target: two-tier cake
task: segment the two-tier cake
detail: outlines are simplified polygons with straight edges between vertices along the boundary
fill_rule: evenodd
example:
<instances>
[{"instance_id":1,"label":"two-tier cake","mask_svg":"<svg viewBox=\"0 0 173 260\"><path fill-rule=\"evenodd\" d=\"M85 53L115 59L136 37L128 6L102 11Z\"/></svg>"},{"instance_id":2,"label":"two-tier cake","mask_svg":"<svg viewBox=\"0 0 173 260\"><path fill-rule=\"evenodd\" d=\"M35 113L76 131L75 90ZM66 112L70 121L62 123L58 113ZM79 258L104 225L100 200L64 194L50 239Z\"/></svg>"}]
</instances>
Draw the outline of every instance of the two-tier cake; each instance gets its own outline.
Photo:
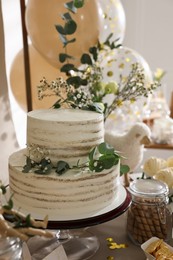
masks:
<instances>
[{"instance_id":1,"label":"two-tier cake","mask_svg":"<svg viewBox=\"0 0 173 260\"><path fill-rule=\"evenodd\" d=\"M49 215L50 219L60 218L64 216L68 219L74 218L76 214L79 216L93 214L109 205L116 198L119 181L119 169L120 163L109 169L98 172L93 172L86 168L72 167L79 164L87 162L89 153L91 149L104 141L104 128L103 115L95 112L87 111L76 109L49 109L45 110L37 110L29 112L27 116L27 148L14 153L9 157L9 170L10 190L13 195L13 199L16 206L29 212L33 212L41 216ZM64 161L68 163L70 167L64 174L57 174L52 167L50 174L41 174L35 173L33 168L28 172L23 172L23 168L26 162L28 154L33 161L39 161L38 154L49 158L54 166L60 161Z\"/></svg>"}]
</instances>

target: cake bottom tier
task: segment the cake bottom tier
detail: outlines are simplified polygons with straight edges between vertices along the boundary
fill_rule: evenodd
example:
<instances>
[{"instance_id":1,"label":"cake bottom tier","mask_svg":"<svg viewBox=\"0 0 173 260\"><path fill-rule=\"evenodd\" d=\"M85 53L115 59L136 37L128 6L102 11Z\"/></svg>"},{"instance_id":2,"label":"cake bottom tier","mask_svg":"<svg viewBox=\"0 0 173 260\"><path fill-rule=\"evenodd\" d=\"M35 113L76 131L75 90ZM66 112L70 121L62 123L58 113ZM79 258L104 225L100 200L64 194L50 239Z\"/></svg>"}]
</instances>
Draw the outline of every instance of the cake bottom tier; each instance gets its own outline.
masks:
<instances>
[{"instance_id":1,"label":"cake bottom tier","mask_svg":"<svg viewBox=\"0 0 173 260\"><path fill-rule=\"evenodd\" d=\"M119 183L119 165L109 170L104 171L100 173L95 173L85 170L71 170L60 176L54 171L47 175L43 175L35 174L34 172L24 173L22 171L26 158L23 149L9 156L9 170L10 192L13 196L15 206L29 213L33 213L42 216L48 215L50 219L60 218L65 216L65 219L70 219L78 215L78 216L86 214L88 216L97 212L98 211L103 209L112 203L116 199Z\"/></svg>"}]
</instances>

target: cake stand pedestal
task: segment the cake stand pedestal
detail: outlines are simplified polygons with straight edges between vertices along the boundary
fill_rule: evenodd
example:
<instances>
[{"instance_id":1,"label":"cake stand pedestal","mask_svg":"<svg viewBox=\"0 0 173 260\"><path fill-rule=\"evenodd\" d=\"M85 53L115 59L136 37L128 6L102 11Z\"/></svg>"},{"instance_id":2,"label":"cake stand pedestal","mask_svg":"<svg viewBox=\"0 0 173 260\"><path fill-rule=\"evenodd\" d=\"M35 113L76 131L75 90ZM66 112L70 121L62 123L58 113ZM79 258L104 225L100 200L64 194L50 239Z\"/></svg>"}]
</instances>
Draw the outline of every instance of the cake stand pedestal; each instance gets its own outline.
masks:
<instances>
[{"instance_id":1,"label":"cake stand pedestal","mask_svg":"<svg viewBox=\"0 0 173 260\"><path fill-rule=\"evenodd\" d=\"M99 248L100 244L98 239L95 235L88 231L88 227L84 229L66 230L62 230L58 231L57 237L60 243L62 243L65 251L68 258L68 260L84 260L88 259L94 255L97 251Z\"/></svg>"},{"instance_id":2,"label":"cake stand pedestal","mask_svg":"<svg viewBox=\"0 0 173 260\"><path fill-rule=\"evenodd\" d=\"M96 253L99 248L99 239L95 235L88 231L90 226L96 225L112 220L116 218L125 212L129 207L131 203L131 197L129 192L122 186L119 191L121 198L109 207L103 211L98 213L93 216L84 218L84 217L80 218L76 217L76 219L71 220L67 220L49 221L47 228L57 230L57 236L58 240L62 243L67 255L69 260L86 260L92 257Z\"/></svg>"}]
</instances>

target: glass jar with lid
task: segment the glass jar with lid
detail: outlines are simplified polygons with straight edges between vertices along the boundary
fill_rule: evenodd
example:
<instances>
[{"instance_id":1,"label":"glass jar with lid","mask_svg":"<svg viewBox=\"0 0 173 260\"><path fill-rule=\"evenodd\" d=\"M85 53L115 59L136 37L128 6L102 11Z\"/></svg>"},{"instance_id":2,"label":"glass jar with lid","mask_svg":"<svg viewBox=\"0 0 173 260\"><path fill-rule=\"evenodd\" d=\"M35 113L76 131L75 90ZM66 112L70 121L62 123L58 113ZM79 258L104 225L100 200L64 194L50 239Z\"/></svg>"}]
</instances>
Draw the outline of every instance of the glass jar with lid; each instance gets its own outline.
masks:
<instances>
[{"instance_id":1,"label":"glass jar with lid","mask_svg":"<svg viewBox=\"0 0 173 260\"><path fill-rule=\"evenodd\" d=\"M15 237L8 237L6 238L0 237L0 260L20 260L22 255L22 247L20 239Z\"/></svg>"},{"instance_id":2,"label":"glass jar with lid","mask_svg":"<svg viewBox=\"0 0 173 260\"><path fill-rule=\"evenodd\" d=\"M172 215L168 207L169 198L168 197L169 190L166 184L157 180L151 179L139 179L134 181L130 185L129 190L131 194L132 198L132 203L128 211L127 220L127 232L129 237L135 244L140 245L146 241L150 238L154 236L164 240L165 241L170 241L172 234Z\"/></svg>"}]
</instances>

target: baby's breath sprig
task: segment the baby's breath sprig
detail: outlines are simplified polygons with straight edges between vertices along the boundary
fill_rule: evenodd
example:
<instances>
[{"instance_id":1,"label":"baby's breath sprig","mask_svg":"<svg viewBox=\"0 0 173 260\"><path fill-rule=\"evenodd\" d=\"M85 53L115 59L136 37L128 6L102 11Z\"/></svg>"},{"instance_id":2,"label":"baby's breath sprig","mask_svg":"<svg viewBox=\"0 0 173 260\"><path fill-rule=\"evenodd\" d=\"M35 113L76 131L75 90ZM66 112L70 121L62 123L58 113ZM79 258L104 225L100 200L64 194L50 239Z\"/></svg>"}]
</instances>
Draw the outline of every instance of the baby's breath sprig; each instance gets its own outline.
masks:
<instances>
[{"instance_id":1,"label":"baby's breath sprig","mask_svg":"<svg viewBox=\"0 0 173 260\"><path fill-rule=\"evenodd\" d=\"M71 85L66 82L63 78L60 77L50 83L44 78L40 81L40 85L36 88L38 88L38 97L41 101L44 97L55 96L57 96L57 100L53 105L52 107L57 109L58 108L76 108L86 110L90 110L95 111L101 113L103 113L104 110L104 106L98 102L94 102L92 93L91 93L86 90L82 86L76 89Z\"/></svg>"},{"instance_id":2,"label":"baby's breath sprig","mask_svg":"<svg viewBox=\"0 0 173 260\"><path fill-rule=\"evenodd\" d=\"M147 87L146 86L144 71L144 70L139 63L134 63L133 65L132 63L132 68L130 73L126 79L125 79L120 76L120 81L118 84L116 95L114 95L114 99L110 106L107 106L107 110L105 112L105 119L110 115L112 111L114 111L117 107L122 106L125 101L136 102L137 98L142 96L144 97L148 97L157 87L158 89L159 83L155 81Z\"/></svg>"},{"instance_id":3,"label":"baby's breath sprig","mask_svg":"<svg viewBox=\"0 0 173 260\"><path fill-rule=\"evenodd\" d=\"M71 85L67 84L67 82L61 77L59 77L49 83L45 77L44 76L42 80L40 80L40 84L37 87L38 95L38 99L41 100L45 97L53 96L57 96L63 101L65 98L65 94L71 91L72 93L73 87Z\"/></svg>"},{"instance_id":4,"label":"baby's breath sprig","mask_svg":"<svg viewBox=\"0 0 173 260\"><path fill-rule=\"evenodd\" d=\"M57 101L53 104L52 108L74 108L97 111L104 114L105 121L108 117L117 107L122 106L125 101L135 102L137 98L142 96L147 97L159 86L159 82L155 81L147 87L146 86L144 70L139 63L132 64L132 68L128 76L125 78L120 75L119 83L113 82L109 82L106 84L102 82L101 68L95 64L92 63L92 66L88 64L79 76L84 80L87 80L88 84L87 86L82 86L76 87L71 85L65 80L60 77L53 81L49 84L45 78L42 79L38 88L38 95L39 99L43 99L45 97L54 95L57 96ZM109 94L113 94L114 98L110 105L104 102L104 97Z\"/></svg>"}]
</instances>

